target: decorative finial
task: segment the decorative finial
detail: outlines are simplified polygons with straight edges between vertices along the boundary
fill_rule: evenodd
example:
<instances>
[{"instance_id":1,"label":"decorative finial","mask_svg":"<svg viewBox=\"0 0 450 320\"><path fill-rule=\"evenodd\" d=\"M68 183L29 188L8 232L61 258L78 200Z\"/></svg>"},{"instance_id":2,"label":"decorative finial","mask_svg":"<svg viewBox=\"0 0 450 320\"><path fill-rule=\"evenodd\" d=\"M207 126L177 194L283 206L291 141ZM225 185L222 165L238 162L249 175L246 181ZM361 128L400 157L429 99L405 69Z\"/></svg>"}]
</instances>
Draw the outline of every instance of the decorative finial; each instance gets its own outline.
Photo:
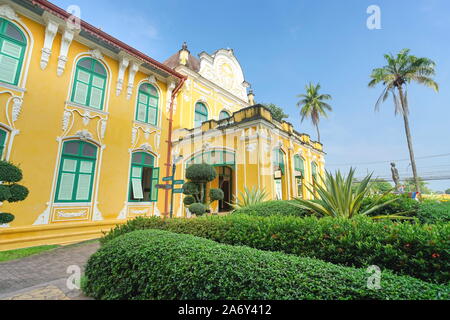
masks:
<instances>
[{"instance_id":1,"label":"decorative finial","mask_svg":"<svg viewBox=\"0 0 450 320\"><path fill-rule=\"evenodd\" d=\"M184 43L183 41L182 50L188 50L188 46L186 40Z\"/></svg>"}]
</instances>

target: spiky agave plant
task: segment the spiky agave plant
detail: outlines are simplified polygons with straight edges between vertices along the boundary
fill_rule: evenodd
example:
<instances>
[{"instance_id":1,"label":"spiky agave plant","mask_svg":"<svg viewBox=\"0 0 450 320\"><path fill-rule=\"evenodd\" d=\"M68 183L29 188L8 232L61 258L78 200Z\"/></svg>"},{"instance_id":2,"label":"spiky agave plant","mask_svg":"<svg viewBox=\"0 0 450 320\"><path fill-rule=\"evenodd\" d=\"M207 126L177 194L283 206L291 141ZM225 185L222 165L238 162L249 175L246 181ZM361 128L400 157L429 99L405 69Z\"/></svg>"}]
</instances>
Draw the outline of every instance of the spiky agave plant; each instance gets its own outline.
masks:
<instances>
[{"instance_id":1,"label":"spiky agave plant","mask_svg":"<svg viewBox=\"0 0 450 320\"><path fill-rule=\"evenodd\" d=\"M236 204L229 204L236 210L237 210L257 204L261 203L267 200L268 194L264 189L262 190L258 189L254 187L250 189L245 187L244 192L239 192L239 197L235 200Z\"/></svg>"},{"instance_id":2,"label":"spiky agave plant","mask_svg":"<svg viewBox=\"0 0 450 320\"><path fill-rule=\"evenodd\" d=\"M334 177L330 172L326 172L325 178L320 177L322 183L316 183L314 187L305 186L311 193L318 195L318 199L313 201L298 199L292 205L308 210L319 216L324 217L346 218L351 219L357 216L368 216L377 210L399 199L394 199L386 200L385 196L393 191L391 190L381 195L369 206L363 207L363 201L370 193L373 187L372 174L363 179L355 189L354 182L355 169L351 168L349 173L345 178L339 170ZM400 214L392 215L369 217L372 219L410 219Z\"/></svg>"}]
</instances>

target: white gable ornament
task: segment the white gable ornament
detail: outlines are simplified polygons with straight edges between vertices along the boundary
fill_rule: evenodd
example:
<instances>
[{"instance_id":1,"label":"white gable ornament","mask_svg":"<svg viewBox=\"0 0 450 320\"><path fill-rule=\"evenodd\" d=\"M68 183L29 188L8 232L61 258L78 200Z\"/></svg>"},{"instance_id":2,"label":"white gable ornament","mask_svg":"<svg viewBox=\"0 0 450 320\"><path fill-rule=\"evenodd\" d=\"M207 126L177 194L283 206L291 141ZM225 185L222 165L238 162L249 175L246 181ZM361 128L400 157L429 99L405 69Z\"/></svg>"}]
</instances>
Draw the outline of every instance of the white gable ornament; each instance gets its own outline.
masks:
<instances>
[{"instance_id":1,"label":"white gable ornament","mask_svg":"<svg viewBox=\"0 0 450 320\"><path fill-rule=\"evenodd\" d=\"M103 59L103 55L99 49L92 49L94 50L90 50L90 55L91 53L92 58L99 60L102 60Z\"/></svg>"}]
</instances>

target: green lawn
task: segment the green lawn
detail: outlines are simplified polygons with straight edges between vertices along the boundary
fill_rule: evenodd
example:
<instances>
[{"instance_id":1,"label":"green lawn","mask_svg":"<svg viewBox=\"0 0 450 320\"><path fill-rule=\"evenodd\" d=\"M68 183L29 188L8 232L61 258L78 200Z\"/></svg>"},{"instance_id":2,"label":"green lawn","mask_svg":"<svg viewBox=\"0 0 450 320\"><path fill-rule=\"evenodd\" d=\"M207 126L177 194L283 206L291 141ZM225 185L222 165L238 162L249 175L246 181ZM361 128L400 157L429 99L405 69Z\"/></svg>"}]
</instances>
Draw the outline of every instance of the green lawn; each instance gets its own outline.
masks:
<instances>
[{"instance_id":1,"label":"green lawn","mask_svg":"<svg viewBox=\"0 0 450 320\"><path fill-rule=\"evenodd\" d=\"M41 246L22 249L8 251L0 252L0 262L4 262L18 259L26 257L40 253L57 248L60 246L54 245L49 245L47 246Z\"/></svg>"}]
</instances>

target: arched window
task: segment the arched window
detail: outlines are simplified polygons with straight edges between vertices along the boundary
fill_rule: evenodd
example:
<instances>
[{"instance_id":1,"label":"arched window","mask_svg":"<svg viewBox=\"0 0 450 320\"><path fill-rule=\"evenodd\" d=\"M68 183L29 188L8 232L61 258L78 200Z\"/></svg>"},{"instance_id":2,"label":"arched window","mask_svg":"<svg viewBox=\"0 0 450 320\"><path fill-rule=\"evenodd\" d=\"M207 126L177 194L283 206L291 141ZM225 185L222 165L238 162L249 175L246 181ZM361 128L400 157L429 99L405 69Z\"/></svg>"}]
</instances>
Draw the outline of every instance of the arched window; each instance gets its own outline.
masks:
<instances>
[{"instance_id":1,"label":"arched window","mask_svg":"<svg viewBox=\"0 0 450 320\"><path fill-rule=\"evenodd\" d=\"M0 130L0 160L3 159L5 146L6 146L7 134L7 132L1 129Z\"/></svg>"},{"instance_id":2,"label":"arched window","mask_svg":"<svg viewBox=\"0 0 450 320\"><path fill-rule=\"evenodd\" d=\"M197 103L195 107L195 127L200 127L202 123L208 121L208 111L206 106L202 103Z\"/></svg>"},{"instance_id":3,"label":"arched window","mask_svg":"<svg viewBox=\"0 0 450 320\"><path fill-rule=\"evenodd\" d=\"M139 121L154 125L157 125L158 114L159 96L157 89L153 86L149 84L145 83L140 86L138 96L138 100L136 116L136 120Z\"/></svg>"},{"instance_id":4,"label":"arched window","mask_svg":"<svg viewBox=\"0 0 450 320\"><path fill-rule=\"evenodd\" d=\"M81 141L69 141L64 143L60 163L60 165L55 202L91 202L92 192L95 173L97 154L97 148L95 145Z\"/></svg>"},{"instance_id":5,"label":"arched window","mask_svg":"<svg viewBox=\"0 0 450 320\"><path fill-rule=\"evenodd\" d=\"M231 115L226 111L221 111L219 116L219 120L222 120L230 118Z\"/></svg>"},{"instance_id":6,"label":"arched window","mask_svg":"<svg viewBox=\"0 0 450 320\"><path fill-rule=\"evenodd\" d=\"M137 152L132 154L132 159L130 181L130 191L129 200L132 202L158 202L158 190L156 187L159 181L159 173L160 169L154 167L154 157L147 153L141 152Z\"/></svg>"},{"instance_id":7,"label":"arched window","mask_svg":"<svg viewBox=\"0 0 450 320\"><path fill-rule=\"evenodd\" d=\"M278 149L274 151L273 160L273 164L275 168L275 170L280 170L284 176L285 170L285 165L284 156L284 152L280 149Z\"/></svg>"},{"instance_id":8,"label":"arched window","mask_svg":"<svg viewBox=\"0 0 450 320\"><path fill-rule=\"evenodd\" d=\"M6 19L0 18L0 81L3 82L14 85L18 85L20 76L20 72L22 68L27 42L24 35L20 29Z\"/></svg>"},{"instance_id":9,"label":"arched window","mask_svg":"<svg viewBox=\"0 0 450 320\"><path fill-rule=\"evenodd\" d=\"M299 155L295 155L294 158L294 169L296 174L295 179L297 187L297 195L299 198L303 198L304 189L305 169L305 165L304 161Z\"/></svg>"},{"instance_id":10,"label":"arched window","mask_svg":"<svg viewBox=\"0 0 450 320\"><path fill-rule=\"evenodd\" d=\"M103 109L107 79L107 72L104 66L97 60L90 58L83 58L77 63L71 101L79 104L101 110Z\"/></svg>"}]
</instances>

